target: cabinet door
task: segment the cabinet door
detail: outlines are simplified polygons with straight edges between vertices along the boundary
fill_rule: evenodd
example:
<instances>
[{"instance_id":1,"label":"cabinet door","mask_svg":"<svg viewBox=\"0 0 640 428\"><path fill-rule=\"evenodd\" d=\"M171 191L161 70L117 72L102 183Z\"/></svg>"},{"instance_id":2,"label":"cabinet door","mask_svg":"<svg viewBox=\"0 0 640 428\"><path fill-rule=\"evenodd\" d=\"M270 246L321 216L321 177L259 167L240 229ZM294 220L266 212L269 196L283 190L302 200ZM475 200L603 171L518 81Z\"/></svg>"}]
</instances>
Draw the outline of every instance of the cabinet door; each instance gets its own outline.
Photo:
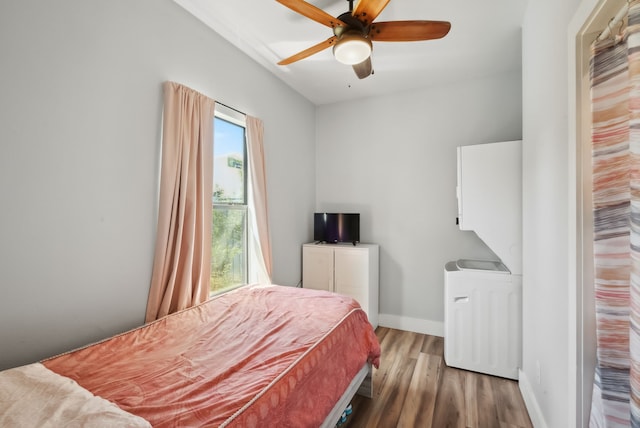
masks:
<instances>
[{"instance_id":1,"label":"cabinet door","mask_svg":"<svg viewBox=\"0 0 640 428\"><path fill-rule=\"evenodd\" d=\"M303 287L307 288L320 290L333 291L333 273L333 248L329 248L321 246L303 246Z\"/></svg>"},{"instance_id":2,"label":"cabinet door","mask_svg":"<svg viewBox=\"0 0 640 428\"><path fill-rule=\"evenodd\" d=\"M336 249L334 257L335 261L335 292L352 297L359 302L365 312L369 314L369 252L365 249Z\"/></svg>"}]
</instances>

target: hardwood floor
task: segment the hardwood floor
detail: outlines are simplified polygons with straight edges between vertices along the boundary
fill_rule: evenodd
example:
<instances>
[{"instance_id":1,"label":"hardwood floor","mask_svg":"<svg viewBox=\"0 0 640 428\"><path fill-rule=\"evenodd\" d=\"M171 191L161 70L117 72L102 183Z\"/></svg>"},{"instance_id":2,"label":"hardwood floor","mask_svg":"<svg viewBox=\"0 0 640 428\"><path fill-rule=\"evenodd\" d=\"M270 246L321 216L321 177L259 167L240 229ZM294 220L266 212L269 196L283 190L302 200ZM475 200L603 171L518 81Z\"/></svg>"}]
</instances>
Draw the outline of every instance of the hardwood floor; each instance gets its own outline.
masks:
<instances>
[{"instance_id":1,"label":"hardwood floor","mask_svg":"<svg viewBox=\"0 0 640 428\"><path fill-rule=\"evenodd\" d=\"M449 367L444 362L444 338L380 327L376 331L382 350L381 367L373 372L374 397L370 399L358 395L352 400L353 412L341 428L371 427L432 428L462 427L469 428L528 428L532 426L516 381L481 374Z\"/></svg>"}]
</instances>

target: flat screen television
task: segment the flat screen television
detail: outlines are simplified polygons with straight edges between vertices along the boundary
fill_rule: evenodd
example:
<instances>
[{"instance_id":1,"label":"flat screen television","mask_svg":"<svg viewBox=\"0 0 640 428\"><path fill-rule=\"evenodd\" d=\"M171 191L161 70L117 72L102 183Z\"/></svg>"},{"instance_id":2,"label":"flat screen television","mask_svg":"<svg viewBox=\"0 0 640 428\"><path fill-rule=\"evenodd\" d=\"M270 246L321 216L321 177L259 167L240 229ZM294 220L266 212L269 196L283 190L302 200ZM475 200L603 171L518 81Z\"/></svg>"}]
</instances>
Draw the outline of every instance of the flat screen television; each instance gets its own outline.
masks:
<instances>
[{"instance_id":1,"label":"flat screen television","mask_svg":"<svg viewBox=\"0 0 640 428\"><path fill-rule=\"evenodd\" d=\"M314 240L318 242L334 243L349 242L355 244L360 241L360 213L314 213Z\"/></svg>"}]
</instances>

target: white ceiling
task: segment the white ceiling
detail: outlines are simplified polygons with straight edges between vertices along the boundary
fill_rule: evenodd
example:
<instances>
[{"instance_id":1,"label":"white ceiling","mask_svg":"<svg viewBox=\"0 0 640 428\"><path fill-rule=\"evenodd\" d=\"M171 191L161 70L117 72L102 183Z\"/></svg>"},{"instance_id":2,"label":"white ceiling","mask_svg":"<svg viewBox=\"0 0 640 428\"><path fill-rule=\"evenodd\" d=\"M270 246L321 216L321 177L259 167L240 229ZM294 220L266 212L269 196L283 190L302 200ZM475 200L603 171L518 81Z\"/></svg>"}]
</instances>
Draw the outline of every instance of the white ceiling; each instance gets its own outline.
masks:
<instances>
[{"instance_id":1,"label":"white ceiling","mask_svg":"<svg viewBox=\"0 0 640 428\"><path fill-rule=\"evenodd\" d=\"M278 66L277 62L332 36L331 29L296 13L274 0L174 0L222 36L316 105L398 92L521 69L521 25L527 0L392 0L375 21L412 20L441 20L451 22L452 27L448 35L441 39L418 42L374 42L372 58L374 74L362 80L356 77L351 67L337 62L329 49L287 66ZM348 10L348 0L307 0L335 17Z\"/></svg>"}]
</instances>

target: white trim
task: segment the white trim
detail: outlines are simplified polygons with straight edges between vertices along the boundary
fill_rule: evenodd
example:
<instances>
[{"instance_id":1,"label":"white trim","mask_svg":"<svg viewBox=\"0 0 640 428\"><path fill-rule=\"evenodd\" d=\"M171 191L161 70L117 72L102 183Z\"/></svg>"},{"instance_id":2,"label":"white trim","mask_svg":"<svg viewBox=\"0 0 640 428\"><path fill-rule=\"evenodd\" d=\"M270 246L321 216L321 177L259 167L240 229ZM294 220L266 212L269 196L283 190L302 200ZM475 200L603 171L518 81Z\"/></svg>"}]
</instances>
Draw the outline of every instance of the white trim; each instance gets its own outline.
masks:
<instances>
[{"instance_id":1,"label":"white trim","mask_svg":"<svg viewBox=\"0 0 640 428\"><path fill-rule=\"evenodd\" d=\"M239 112L221 103L215 102L215 116L219 118L235 124L244 128L246 128L246 115Z\"/></svg>"},{"instance_id":2,"label":"white trim","mask_svg":"<svg viewBox=\"0 0 640 428\"><path fill-rule=\"evenodd\" d=\"M444 324L443 322L420 319L388 314L379 314L378 322L380 326L424 334L442 337L444 336Z\"/></svg>"},{"instance_id":3,"label":"white trim","mask_svg":"<svg viewBox=\"0 0 640 428\"><path fill-rule=\"evenodd\" d=\"M524 371L519 370L519 382L518 380L519 387L533 426L537 428L547 428L547 425L544 419L543 414L537 401L530 383Z\"/></svg>"},{"instance_id":4,"label":"white trim","mask_svg":"<svg viewBox=\"0 0 640 428\"><path fill-rule=\"evenodd\" d=\"M592 218L589 213L590 205L590 150L583 148L582 140L588 137L591 122L585 123L589 115L588 111L583 111L583 96L588 75L588 50L590 44L608 23L615 12L624 7L625 0L582 0L568 26L568 163L568 204L569 226L575 223L575 227L569 227L568 240L568 293L568 326L569 330L568 353L568 419L569 427L588 426L595 361L594 315L592 283L593 259L589 232L592 228ZM529 409L530 414L535 412Z\"/></svg>"},{"instance_id":5,"label":"white trim","mask_svg":"<svg viewBox=\"0 0 640 428\"><path fill-rule=\"evenodd\" d=\"M582 244L577 242L581 238L579 216L581 212L581 196L578 187L577 177L580 173L580 147L577 143L578 121L577 103L580 92L577 88L579 78L577 76L577 64L579 60L578 35L581 25L575 28L575 15L568 28L568 80L568 198L568 293L568 398L567 402L568 413L567 417L569 427L577 427L581 416L583 404L580 400L583 368L581 363L582 343L580 326L582 322L582 306L581 287L578 283L582 276L582 265L580 256ZM521 372L519 385L532 421L534 413L541 412L526 378ZM525 390L532 395L528 400L525 396ZM534 405L529 406L531 400Z\"/></svg>"}]
</instances>

